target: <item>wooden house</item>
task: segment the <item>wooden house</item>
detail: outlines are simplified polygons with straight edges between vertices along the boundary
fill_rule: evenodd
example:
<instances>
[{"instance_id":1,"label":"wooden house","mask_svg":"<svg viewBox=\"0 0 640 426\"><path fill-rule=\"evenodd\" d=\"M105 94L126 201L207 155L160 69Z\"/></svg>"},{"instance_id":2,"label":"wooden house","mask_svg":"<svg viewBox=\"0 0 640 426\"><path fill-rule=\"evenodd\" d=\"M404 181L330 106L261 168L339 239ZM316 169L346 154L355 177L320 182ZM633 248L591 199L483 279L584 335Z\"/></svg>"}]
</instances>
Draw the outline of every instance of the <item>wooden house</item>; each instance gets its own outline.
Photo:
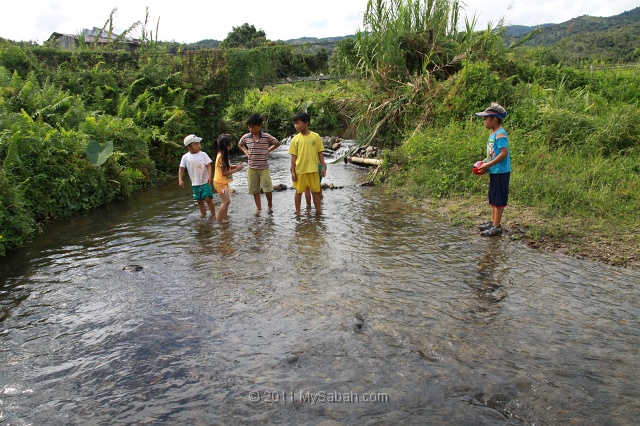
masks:
<instances>
[{"instance_id":1,"label":"wooden house","mask_svg":"<svg viewBox=\"0 0 640 426\"><path fill-rule=\"evenodd\" d=\"M68 50L75 50L80 44L80 37L84 38L84 42L89 45L95 44L105 46L113 43L118 38L118 34L111 34L110 39L105 31L101 33L101 29L95 27L91 30L83 29L82 36L78 35L66 34L55 32L51 35L47 42L48 44L52 44L60 48ZM122 49L131 52L137 50L140 46L140 40L125 37L118 42Z\"/></svg>"}]
</instances>

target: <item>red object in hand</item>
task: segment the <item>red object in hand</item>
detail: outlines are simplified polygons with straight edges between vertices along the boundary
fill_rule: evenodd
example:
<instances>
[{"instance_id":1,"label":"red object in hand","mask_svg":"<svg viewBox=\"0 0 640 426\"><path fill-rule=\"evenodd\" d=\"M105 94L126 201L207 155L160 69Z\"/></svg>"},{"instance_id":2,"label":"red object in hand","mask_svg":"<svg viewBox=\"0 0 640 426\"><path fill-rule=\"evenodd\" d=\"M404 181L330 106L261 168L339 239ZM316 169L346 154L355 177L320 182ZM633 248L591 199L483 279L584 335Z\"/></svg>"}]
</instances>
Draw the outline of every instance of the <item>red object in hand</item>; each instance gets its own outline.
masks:
<instances>
[{"instance_id":1,"label":"red object in hand","mask_svg":"<svg viewBox=\"0 0 640 426\"><path fill-rule=\"evenodd\" d=\"M483 161L478 161L473 165L472 170L472 172L477 175L482 175L486 173L486 171L484 171L480 170L480 167L484 164Z\"/></svg>"}]
</instances>

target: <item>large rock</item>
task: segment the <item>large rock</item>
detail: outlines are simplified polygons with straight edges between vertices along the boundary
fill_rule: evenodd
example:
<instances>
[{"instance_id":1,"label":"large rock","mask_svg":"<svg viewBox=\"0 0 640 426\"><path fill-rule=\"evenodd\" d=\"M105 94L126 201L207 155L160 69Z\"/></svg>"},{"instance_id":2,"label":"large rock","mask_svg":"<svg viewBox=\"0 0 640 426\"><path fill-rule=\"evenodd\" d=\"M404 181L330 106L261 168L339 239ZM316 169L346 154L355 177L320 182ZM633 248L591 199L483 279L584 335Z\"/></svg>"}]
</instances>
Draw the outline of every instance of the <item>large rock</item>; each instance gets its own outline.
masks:
<instances>
[{"instance_id":1,"label":"large rock","mask_svg":"<svg viewBox=\"0 0 640 426\"><path fill-rule=\"evenodd\" d=\"M375 157L377 152L377 148L373 147L374 146L369 146L365 151L364 156L367 158L371 158Z\"/></svg>"}]
</instances>

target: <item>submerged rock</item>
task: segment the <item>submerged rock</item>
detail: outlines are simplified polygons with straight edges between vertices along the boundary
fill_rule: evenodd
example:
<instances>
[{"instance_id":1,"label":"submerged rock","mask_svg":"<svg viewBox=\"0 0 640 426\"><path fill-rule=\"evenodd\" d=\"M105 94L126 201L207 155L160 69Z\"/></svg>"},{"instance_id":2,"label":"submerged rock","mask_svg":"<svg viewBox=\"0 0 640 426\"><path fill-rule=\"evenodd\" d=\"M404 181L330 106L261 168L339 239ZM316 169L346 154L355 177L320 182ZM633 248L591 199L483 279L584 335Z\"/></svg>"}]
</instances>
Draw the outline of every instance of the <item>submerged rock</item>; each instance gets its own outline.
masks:
<instances>
[{"instance_id":1,"label":"submerged rock","mask_svg":"<svg viewBox=\"0 0 640 426\"><path fill-rule=\"evenodd\" d=\"M128 265L124 267L123 266L122 270L134 272L138 272L142 270L143 268L142 266L138 265Z\"/></svg>"},{"instance_id":2,"label":"submerged rock","mask_svg":"<svg viewBox=\"0 0 640 426\"><path fill-rule=\"evenodd\" d=\"M364 317L361 315L363 314L357 313L353 319L352 324L352 329L357 332L362 332L362 330L365 325Z\"/></svg>"},{"instance_id":3,"label":"submerged rock","mask_svg":"<svg viewBox=\"0 0 640 426\"><path fill-rule=\"evenodd\" d=\"M280 192L278 191L283 191L288 189L287 185L283 184L273 185L273 191Z\"/></svg>"},{"instance_id":4,"label":"submerged rock","mask_svg":"<svg viewBox=\"0 0 640 426\"><path fill-rule=\"evenodd\" d=\"M300 357L296 354L290 354L284 360L286 364L292 364L298 361Z\"/></svg>"}]
</instances>

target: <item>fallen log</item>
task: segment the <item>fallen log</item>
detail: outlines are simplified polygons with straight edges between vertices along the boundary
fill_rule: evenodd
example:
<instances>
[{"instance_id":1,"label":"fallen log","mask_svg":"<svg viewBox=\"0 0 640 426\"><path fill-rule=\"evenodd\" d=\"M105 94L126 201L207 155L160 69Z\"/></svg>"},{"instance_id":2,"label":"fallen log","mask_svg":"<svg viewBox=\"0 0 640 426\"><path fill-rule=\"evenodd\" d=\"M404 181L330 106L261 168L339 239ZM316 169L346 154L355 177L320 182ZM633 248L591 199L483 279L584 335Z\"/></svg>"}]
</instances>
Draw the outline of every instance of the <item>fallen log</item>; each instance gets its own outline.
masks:
<instances>
[{"instance_id":1,"label":"fallen log","mask_svg":"<svg viewBox=\"0 0 640 426\"><path fill-rule=\"evenodd\" d=\"M382 164L382 160L373 158L354 157L350 156L351 157L346 157L346 161L355 164L359 165L374 166L379 166Z\"/></svg>"}]
</instances>

